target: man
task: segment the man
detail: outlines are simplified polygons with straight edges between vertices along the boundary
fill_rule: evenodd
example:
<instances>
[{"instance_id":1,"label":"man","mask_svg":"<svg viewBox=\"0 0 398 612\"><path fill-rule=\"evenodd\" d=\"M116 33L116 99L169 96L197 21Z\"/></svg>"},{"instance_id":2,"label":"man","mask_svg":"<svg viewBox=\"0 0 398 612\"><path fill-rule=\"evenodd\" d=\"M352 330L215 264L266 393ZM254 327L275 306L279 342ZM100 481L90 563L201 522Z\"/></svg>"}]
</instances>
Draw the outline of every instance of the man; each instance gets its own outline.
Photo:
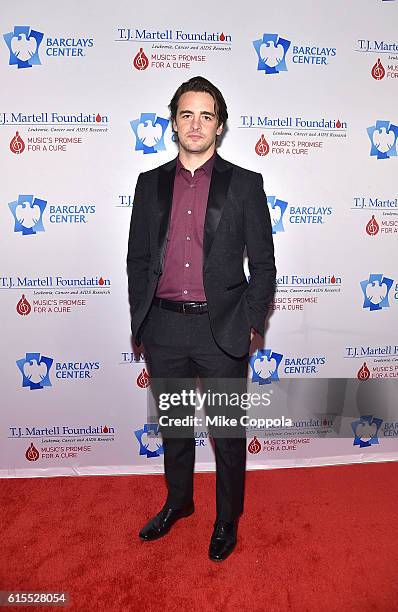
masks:
<instances>
[{"instance_id":1,"label":"man","mask_svg":"<svg viewBox=\"0 0 398 612\"><path fill-rule=\"evenodd\" d=\"M204 77L193 77L178 88L169 105L173 128L178 141L178 158L140 175L137 182L132 215L127 262L133 335L137 343L143 340L150 374L157 397L163 389L182 390L182 381L199 379L217 381L232 379L246 382L249 346L255 330L263 336L265 316L274 291L275 273L272 232L261 175L241 168L222 159L216 152L216 139L222 134L228 116L225 101L220 91ZM209 559L220 561L228 557L236 545L238 519L243 510L246 443L244 436L228 437L214 437L216 464L216 496L217 514L209 549ZM195 442L193 434L186 437L163 436L165 473L168 490L167 500L162 510L144 526L139 535L142 540L154 540L166 534L177 521L193 513L193 477ZM245 248L249 259L250 283L246 281L243 268Z\"/></svg>"}]
</instances>

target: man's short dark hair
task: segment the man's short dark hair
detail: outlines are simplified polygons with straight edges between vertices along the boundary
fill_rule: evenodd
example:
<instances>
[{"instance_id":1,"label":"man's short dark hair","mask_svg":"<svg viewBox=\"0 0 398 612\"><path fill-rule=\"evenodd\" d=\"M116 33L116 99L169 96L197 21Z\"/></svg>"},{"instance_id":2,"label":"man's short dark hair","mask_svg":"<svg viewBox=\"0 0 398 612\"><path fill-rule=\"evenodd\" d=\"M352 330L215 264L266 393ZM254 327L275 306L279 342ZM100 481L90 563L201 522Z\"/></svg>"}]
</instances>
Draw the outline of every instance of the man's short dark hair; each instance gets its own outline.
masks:
<instances>
[{"instance_id":1,"label":"man's short dark hair","mask_svg":"<svg viewBox=\"0 0 398 612\"><path fill-rule=\"evenodd\" d=\"M225 125L228 117L227 107L223 96L219 89L208 80L201 76L196 76L181 84L175 93L169 105L169 109L171 114L171 118L174 122L176 120L178 104L180 98L184 93L191 92L204 92L209 94L213 97L216 116L217 116L218 126L222 124Z\"/></svg>"}]
</instances>

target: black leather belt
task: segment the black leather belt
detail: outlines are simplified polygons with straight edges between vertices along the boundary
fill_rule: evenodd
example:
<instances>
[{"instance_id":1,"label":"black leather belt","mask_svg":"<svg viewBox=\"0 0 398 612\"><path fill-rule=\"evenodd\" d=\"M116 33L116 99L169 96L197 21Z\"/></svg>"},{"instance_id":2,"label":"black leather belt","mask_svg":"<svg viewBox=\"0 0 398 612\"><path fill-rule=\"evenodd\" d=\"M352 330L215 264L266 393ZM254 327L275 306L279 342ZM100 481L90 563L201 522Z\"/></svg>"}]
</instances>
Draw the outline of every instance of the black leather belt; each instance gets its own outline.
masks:
<instances>
[{"instance_id":1,"label":"black leather belt","mask_svg":"<svg viewBox=\"0 0 398 612\"><path fill-rule=\"evenodd\" d=\"M176 312L184 314L202 314L208 312L207 302L199 302L191 301L193 302L175 301L167 300L155 297L152 302L155 306Z\"/></svg>"}]
</instances>

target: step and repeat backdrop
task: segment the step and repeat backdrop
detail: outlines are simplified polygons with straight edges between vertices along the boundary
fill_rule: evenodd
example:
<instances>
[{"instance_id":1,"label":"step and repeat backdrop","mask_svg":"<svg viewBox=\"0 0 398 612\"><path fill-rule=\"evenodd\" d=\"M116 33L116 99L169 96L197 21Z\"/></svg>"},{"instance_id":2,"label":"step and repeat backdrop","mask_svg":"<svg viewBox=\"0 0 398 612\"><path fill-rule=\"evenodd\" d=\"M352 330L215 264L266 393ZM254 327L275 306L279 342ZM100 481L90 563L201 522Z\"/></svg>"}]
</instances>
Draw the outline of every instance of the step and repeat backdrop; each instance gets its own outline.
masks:
<instances>
[{"instance_id":1,"label":"step and repeat backdrop","mask_svg":"<svg viewBox=\"0 0 398 612\"><path fill-rule=\"evenodd\" d=\"M398 279L397 256L398 217L397 158L398 120L398 0L244 2L244 6L206 0L191 10L176 0L139 4L121 0L111 3L73 0L62 6L46 0L39 3L6 1L2 3L0 47L1 253L0 296L2 327L2 378L0 424L0 475L4 477L85 474L112 474L162 471L162 441L155 424L147 418L147 394L151 391L144 350L136 350L131 340L126 269L127 240L137 175L177 156L167 106L177 86L191 76L204 75L222 90L229 109L228 125L218 153L235 163L262 173L273 225L277 270L277 288L265 339L253 342L248 381L251 391L286 394L295 401L292 425L248 434L248 468L265 468L398 459L398 418L393 400L398 370ZM197 432L197 470L214 470L212 446L205 432Z\"/></svg>"}]
</instances>

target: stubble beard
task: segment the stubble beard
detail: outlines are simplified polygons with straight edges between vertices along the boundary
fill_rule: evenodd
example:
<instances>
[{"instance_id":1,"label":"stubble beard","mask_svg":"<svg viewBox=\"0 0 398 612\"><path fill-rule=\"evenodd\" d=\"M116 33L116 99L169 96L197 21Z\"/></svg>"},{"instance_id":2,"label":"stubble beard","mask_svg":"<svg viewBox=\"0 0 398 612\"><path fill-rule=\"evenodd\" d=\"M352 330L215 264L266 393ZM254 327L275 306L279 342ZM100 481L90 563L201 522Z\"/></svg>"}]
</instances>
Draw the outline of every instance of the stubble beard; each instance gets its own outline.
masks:
<instances>
[{"instance_id":1,"label":"stubble beard","mask_svg":"<svg viewBox=\"0 0 398 612\"><path fill-rule=\"evenodd\" d=\"M179 148L183 149L186 153L195 154L202 154L208 152L214 145L214 149L216 144L216 139L208 143L198 142L196 144L189 141L183 144L179 139L178 144Z\"/></svg>"}]
</instances>

